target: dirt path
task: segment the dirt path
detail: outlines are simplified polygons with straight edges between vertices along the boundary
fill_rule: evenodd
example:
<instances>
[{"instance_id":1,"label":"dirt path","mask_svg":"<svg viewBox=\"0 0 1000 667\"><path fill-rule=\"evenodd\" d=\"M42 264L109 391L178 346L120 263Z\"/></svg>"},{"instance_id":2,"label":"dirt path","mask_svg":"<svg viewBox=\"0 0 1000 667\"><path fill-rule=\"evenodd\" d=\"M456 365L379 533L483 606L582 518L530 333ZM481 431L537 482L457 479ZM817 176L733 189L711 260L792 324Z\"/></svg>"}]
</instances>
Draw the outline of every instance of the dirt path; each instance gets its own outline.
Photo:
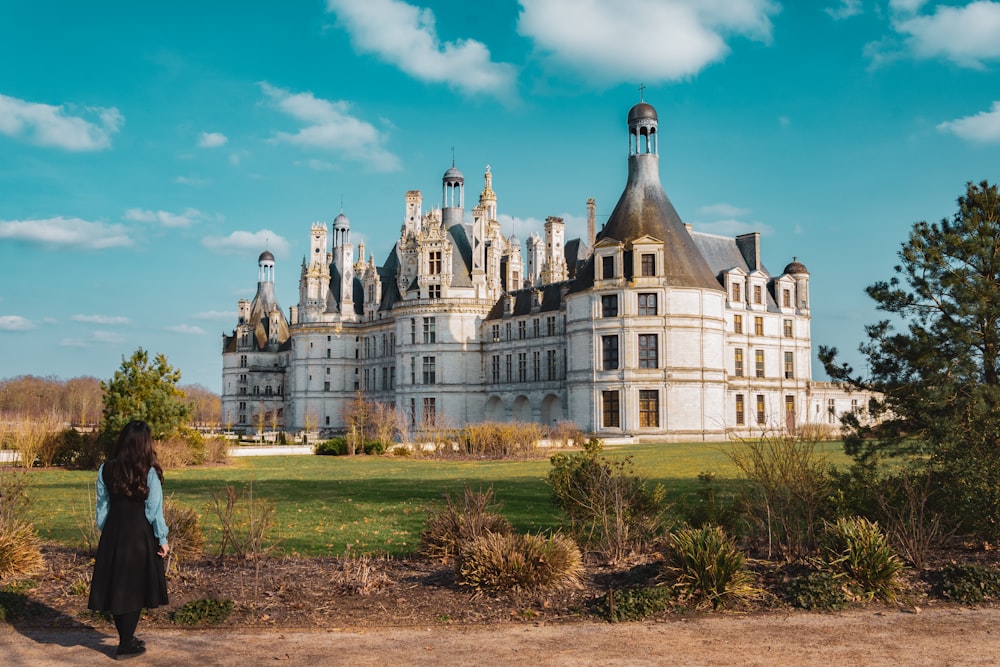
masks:
<instances>
[{"instance_id":1,"label":"dirt path","mask_svg":"<svg viewBox=\"0 0 1000 667\"><path fill-rule=\"evenodd\" d=\"M812 614L739 616L717 615L657 623L614 624L581 623L541 626L518 625L357 630L353 629L261 631L151 629L139 633L149 644L149 653L131 662L135 665L196 665L240 666L282 663L297 665L528 665L532 667L582 665L793 665L827 667L853 665L1000 665L1000 610L946 608L913 613L863 611L831 615ZM106 664L112 662L116 639L96 630L15 629L5 625L0 630L0 663L14 667L44 667Z\"/></svg>"}]
</instances>

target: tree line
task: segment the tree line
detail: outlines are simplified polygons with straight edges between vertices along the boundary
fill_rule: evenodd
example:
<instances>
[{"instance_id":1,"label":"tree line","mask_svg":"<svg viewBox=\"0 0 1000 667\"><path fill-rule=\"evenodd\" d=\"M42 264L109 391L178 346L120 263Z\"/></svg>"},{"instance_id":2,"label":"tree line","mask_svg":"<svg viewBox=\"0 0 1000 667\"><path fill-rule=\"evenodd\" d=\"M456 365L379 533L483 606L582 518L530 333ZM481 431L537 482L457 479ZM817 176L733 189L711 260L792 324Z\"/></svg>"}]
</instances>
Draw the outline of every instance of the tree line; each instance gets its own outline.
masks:
<instances>
[{"instance_id":1,"label":"tree line","mask_svg":"<svg viewBox=\"0 0 1000 667\"><path fill-rule=\"evenodd\" d=\"M43 377L25 375L0 380L0 420L9 421L53 419L59 422L80 427L95 427L101 422L105 397L100 378L86 376L63 380L54 376ZM189 405L192 425L200 427L218 427L221 422L221 397L202 385L192 384L178 387L185 403Z\"/></svg>"}]
</instances>

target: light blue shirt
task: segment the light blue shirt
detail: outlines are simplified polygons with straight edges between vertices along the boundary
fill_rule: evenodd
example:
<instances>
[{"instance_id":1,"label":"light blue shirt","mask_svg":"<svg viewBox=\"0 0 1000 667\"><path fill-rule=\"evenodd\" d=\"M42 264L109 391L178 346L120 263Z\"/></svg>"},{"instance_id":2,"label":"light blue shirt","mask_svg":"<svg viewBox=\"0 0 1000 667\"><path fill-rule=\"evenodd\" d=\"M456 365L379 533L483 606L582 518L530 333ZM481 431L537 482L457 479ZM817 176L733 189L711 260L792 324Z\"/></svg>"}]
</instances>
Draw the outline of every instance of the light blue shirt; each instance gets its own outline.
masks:
<instances>
[{"instance_id":1,"label":"light blue shirt","mask_svg":"<svg viewBox=\"0 0 1000 667\"><path fill-rule=\"evenodd\" d=\"M167 544L168 529L164 519L162 486L155 469L150 468L147 478L149 493L145 501L145 516L153 528L154 535L157 539L160 545ZM96 520L98 529L102 531L108 515L110 499L109 494L103 479L103 463L98 470L96 497Z\"/></svg>"}]
</instances>

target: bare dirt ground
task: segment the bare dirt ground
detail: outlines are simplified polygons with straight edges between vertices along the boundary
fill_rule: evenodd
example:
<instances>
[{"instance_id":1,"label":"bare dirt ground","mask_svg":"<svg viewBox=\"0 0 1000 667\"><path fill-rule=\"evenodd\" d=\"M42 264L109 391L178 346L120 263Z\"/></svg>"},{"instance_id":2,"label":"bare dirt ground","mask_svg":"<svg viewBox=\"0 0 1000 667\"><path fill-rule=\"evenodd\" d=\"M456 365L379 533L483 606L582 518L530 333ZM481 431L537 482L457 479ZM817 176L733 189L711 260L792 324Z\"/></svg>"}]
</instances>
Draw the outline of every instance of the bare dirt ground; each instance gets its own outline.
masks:
<instances>
[{"instance_id":1,"label":"bare dirt ground","mask_svg":"<svg viewBox=\"0 0 1000 667\"><path fill-rule=\"evenodd\" d=\"M706 613L679 607L647 621L611 624L602 619L596 603L607 590L649 579L649 564L615 570L591 565L581 588L536 596L475 596L455 585L447 565L420 558L359 561L332 559L272 558L259 563L203 560L170 577L171 605L146 613L137 633L148 642L149 651L133 663L156 665L253 665L277 661L298 665L717 665L1000 665L1000 608L971 608L934 599L920 578L911 576L896 602L860 604L845 612L826 614L799 611L772 597L738 611ZM0 665L95 665L113 659L117 640L112 623L85 610L92 561L83 554L52 545L45 552L46 570L26 593L27 601L8 625L0 624ZM175 623L170 615L187 602L212 597L234 600L234 612L219 626L189 628Z\"/></svg>"}]
</instances>

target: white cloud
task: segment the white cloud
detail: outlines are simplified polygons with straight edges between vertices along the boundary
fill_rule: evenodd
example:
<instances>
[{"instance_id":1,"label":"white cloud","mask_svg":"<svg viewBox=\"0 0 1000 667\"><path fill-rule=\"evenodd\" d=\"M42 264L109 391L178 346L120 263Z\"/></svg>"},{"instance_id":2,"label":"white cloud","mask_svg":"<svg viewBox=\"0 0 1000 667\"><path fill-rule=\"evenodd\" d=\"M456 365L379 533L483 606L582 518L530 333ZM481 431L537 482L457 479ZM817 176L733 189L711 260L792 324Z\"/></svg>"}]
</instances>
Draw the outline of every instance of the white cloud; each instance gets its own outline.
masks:
<instances>
[{"instance_id":1,"label":"white cloud","mask_svg":"<svg viewBox=\"0 0 1000 667\"><path fill-rule=\"evenodd\" d=\"M264 93L275 102L282 111L306 125L295 134L279 132L272 141L291 144L304 149L318 149L336 152L353 161L366 163L373 170L382 172L397 170L400 166L399 158L382 147L386 136L373 126L350 114L351 105L344 101L333 102L315 97L311 92L293 94L289 91L261 81L260 86Z\"/></svg>"},{"instance_id":2,"label":"white cloud","mask_svg":"<svg viewBox=\"0 0 1000 667\"><path fill-rule=\"evenodd\" d=\"M18 315L5 315L0 317L0 331L24 331L36 328L36 324L28 319Z\"/></svg>"},{"instance_id":3,"label":"white cloud","mask_svg":"<svg viewBox=\"0 0 1000 667\"><path fill-rule=\"evenodd\" d=\"M207 320L234 320L237 315L236 311L227 310L225 311L219 311L214 310L210 311L205 311L197 313L192 316L194 319Z\"/></svg>"},{"instance_id":4,"label":"white cloud","mask_svg":"<svg viewBox=\"0 0 1000 667\"><path fill-rule=\"evenodd\" d=\"M177 214L162 210L156 211L135 208L126 210L124 217L128 220L142 222L159 223L166 227L182 228L189 227L199 221L209 219L207 215L196 209L191 208L185 209L183 213Z\"/></svg>"},{"instance_id":5,"label":"white cloud","mask_svg":"<svg viewBox=\"0 0 1000 667\"><path fill-rule=\"evenodd\" d=\"M707 216L734 217L746 216L751 213L751 209L740 208L724 202L700 207L697 211L698 215Z\"/></svg>"},{"instance_id":6,"label":"white cloud","mask_svg":"<svg viewBox=\"0 0 1000 667\"><path fill-rule=\"evenodd\" d=\"M114 332L101 330L95 330L92 334L92 339L96 342L106 344L117 344L125 342L126 338L124 335L118 332Z\"/></svg>"},{"instance_id":7,"label":"white cloud","mask_svg":"<svg viewBox=\"0 0 1000 667\"><path fill-rule=\"evenodd\" d=\"M0 239L11 239L53 247L66 247L90 249L100 249L130 246L134 243L127 235L125 227L121 225L112 225L101 222L92 222L76 218L55 217L55 218L35 220L0 221Z\"/></svg>"},{"instance_id":8,"label":"white cloud","mask_svg":"<svg viewBox=\"0 0 1000 667\"><path fill-rule=\"evenodd\" d=\"M129 318L122 316L90 315L77 314L72 316L72 320L80 322L91 323L106 325L112 325L129 324Z\"/></svg>"},{"instance_id":9,"label":"white cloud","mask_svg":"<svg viewBox=\"0 0 1000 667\"><path fill-rule=\"evenodd\" d=\"M840 4L836 6L826 8L825 12L835 20L841 20L863 13L861 0L840 0Z\"/></svg>"},{"instance_id":10,"label":"white cloud","mask_svg":"<svg viewBox=\"0 0 1000 667\"><path fill-rule=\"evenodd\" d=\"M183 324L166 327L166 330L176 333L195 335L204 335L206 332L201 327Z\"/></svg>"},{"instance_id":11,"label":"white cloud","mask_svg":"<svg viewBox=\"0 0 1000 667\"><path fill-rule=\"evenodd\" d=\"M176 184L187 185L197 187L201 187L209 185L212 183L211 179L207 179L195 177L176 176L173 182Z\"/></svg>"},{"instance_id":12,"label":"white cloud","mask_svg":"<svg viewBox=\"0 0 1000 667\"><path fill-rule=\"evenodd\" d=\"M336 14L339 23L350 33L352 44L361 52L373 54L411 76L426 82L444 83L469 95L484 93L503 99L510 99L514 94L516 70L512 64L493 62L489 49L481 42L471 39L442 42L436 32L435 15L430 9L418 7L399 0L327 0L328 10Z\"/></svg>"},{"instance_id":13,"label":"white cloud","mask_svg":"<svg viewBox=\"0 0 1000 667\"><path fill-rule=\"evenodd\" d=\"M994 101L990 111L984 111L974 115L940 123L937 127L939 131L951 133L964 139L979 142L1000 142L1000 101Z\"/></svg>"},{"instance_id":14,"label":"white cloud","mask_svg":"<svg viewBox=\"0 0 1000 667\"><path fill-rule=\"evenodd\" d=\"M311 159L304 161L295 161L294 166L304 166L314 170L322 171L335 169L337 167L332 163L327 161L316 159Z\"/></svg>"},{"instance_id":15,"label":"white cloud","mask_svg":"<svg viewBox=\"0 0 1000 667\"><path fill-rule=\"evenodd\" d=\"M0 94L0 133L14 137L23 138L31 143L73 151L88 151L105 149L111 147L111 136L119 131L125 119L116 108L90 107L77 108L69 105L51 105L31 102ZM93 121L83 118L88 115Z\"/></svg>"},{"instance_id":16,"label":"white cloud","mask_svg":"<svg viewBox=\"0 0 1000 667\"><path fill-rule=\"evenodd\" d=\"M264 229L256 232L242 231L235 231L225 237L207 237L202 240L202 245L208 249L218 254L247 256L258 255L266 249L271 251L276 257L287 257L289 253L289 245L287 240L271 230Z\"/></svg>"},{"instance_id":17,"label":"white cloud","mask_svg":"<svg viewBox=\"0 0 1000 667\"><path fill-rule=\"evenodd\" d=\"M724 59L730 50L726 40L732 36L741 36L767 43L771 38L771 17L780 10L773 0L587 0L519 0L522 7L517 31L534 40L536 47L557 61L586 76L612 82L623 80L654 82L683 79L694 75L710 64Z\"/></svg>"},{"instance_id":18,"label":"white cloud","mask_svg":"<svg viewBox=\"0 0 1000 667\"><path fill-rule=\"evenodd\" d=\"M201 132L198 141L198 147L203 148L213 148L220 147L226 144L228 140L227 136L224 134L216 132Z\"/></svg>"},{"instance_id":19,"label":"white cloud","mask_svg":"<svg viewBox=\"0 0 1000 667\"><path fill-rule=\"evenodd\" d=\"M93 347L91 342L76 338L64 338L57 344L61 347L82 348Z\"/></svg>"},{"instance_id":20,"label":"white cloud","mask_svg":"<svg viewBox=\"0 0 1000 667\"><path fill-rule=\"evenodd\" d=\"M897 37L874 42L866 46L866 53L876 65L893 60L905 53L921 59L942 58L962 67L981 69L985 67L985 61L1000 59L1000 1L978 0L961 6L937 5L928 13L920 13L927 3L921 0L894 0L889 4L892 11L892 25Z\"/></svg>"}]
</instances>

